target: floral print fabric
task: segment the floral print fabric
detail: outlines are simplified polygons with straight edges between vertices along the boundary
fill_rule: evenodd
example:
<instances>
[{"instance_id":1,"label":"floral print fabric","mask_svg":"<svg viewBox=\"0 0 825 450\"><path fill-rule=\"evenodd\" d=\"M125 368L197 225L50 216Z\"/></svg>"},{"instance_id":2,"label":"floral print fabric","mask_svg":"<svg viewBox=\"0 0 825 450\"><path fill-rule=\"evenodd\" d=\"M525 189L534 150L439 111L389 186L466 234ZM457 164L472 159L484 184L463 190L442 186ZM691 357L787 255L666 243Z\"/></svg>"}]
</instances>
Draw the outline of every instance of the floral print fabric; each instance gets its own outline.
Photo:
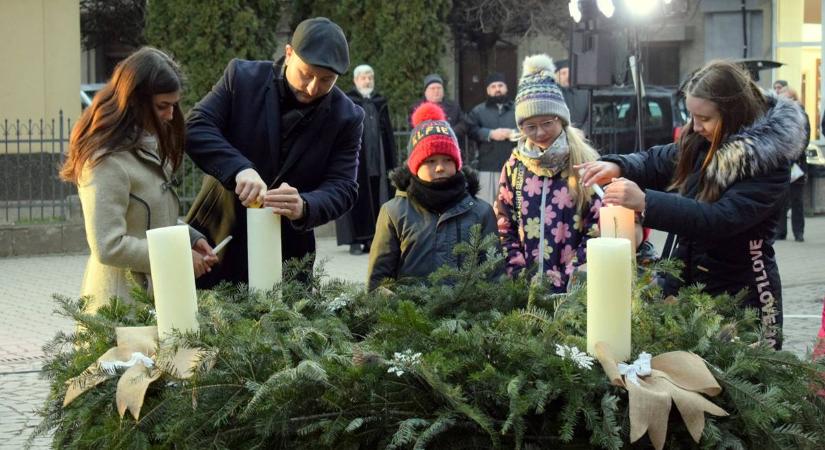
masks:
<instances>
[{"instance_id":1,"label":"floral print fabric","mask_svg":"<svg viewBox=\"0 0 825 450\"><path fill-rule=\"evenodd\" d=\"M542 262L541 271L555 292L565 292L570 276L577 267L586 262L586 242L590 235L598 235L598 217L601 200L595 196L591 198L581 217L576 208L576 201L568 185L568 178L565 172L549 176L543 176L534 172L521 159L525 157L514 152L503 167L499 182L499 192L495 205L498 231L506 257L506 270L509 276L515 276L522 270ZM539 249L543 237L544 249Z\"/></svg>"}]
</instances>

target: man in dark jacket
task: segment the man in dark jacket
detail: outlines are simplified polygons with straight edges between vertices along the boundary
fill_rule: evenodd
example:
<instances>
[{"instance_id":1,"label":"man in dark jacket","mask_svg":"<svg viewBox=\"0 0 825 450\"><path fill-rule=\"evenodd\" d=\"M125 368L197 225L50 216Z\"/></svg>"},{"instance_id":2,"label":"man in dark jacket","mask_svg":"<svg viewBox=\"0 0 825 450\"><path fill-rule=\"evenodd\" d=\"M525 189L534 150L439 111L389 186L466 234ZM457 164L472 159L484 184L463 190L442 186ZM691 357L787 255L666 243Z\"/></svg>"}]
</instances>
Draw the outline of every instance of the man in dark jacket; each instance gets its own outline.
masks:
<instances>
[{"instance_id":1,"label":"man in dark jacket","mask_svg":"<svg viewBox=\"0 0 825 450\"><path fill-rule=\"evenodd\" d=\"M199 286L207 287L224 280L245 282L248 278L245 207L260 203L282 216L281 241L283 259L300 258L315 251L313 228L341 216L355 203L358 188L355 178L362 131L363 113L343 92L334 86L338 76L346 71L349 65L348 46L343 32L339 26L325 18L313 18L301 22L296 29L282 59L276 62L232 60L216 85L193 109L187 121L187 152L197 165L221 184L211 183L207 179L187 218L188 222L208 233L213 241L219 239L214 226L217 221L224 225L220 233L233 235L234 239L224 252L222 261L206 276L199 279ZM228 204L222 203L233 190L235 195Z\"/></svg>"},{"instance_id":2,"label":"man in dark jacket","mask_svg":"<svg viewBox=\"0 0 825 450\"><path fill-rule=\"evenodd\" d=\"M469 126L470 136L478 145L477 168L479 172L480 190L478 197L493 205L498 193L498 183L503 165L509 158L514 146L510 139L517 130L513 102L507 95L508 90L504 77L501 73L493 73L486 78L486 87L487 97L486 101L474 107L467 116L467 122Z\"/></svg>"},{"instance_id":3,"label":"man in dark jacket","mask_svg":"<svg viewBox=\"0 0 825 450\"><path fill-rule=\"evenodd\" d=\"M805 120L805 138L801 153L795 162L796 168L791 170L791 180L790 187L783 205L779 212L776 234L776 240L784 240L787 236L787 216L790 209L793 234L796 242L804 242L804 188L808 170L806 149L810 141L810 127L809 120ZM780 90L779 95L790 99L797 103L801 108L796 91L786 86Z\"/></svg>"},{"instance_id":4,"label":"man in dark jacket","mask_svg":"<svg viewBox=\"0 0 825 450\"><path fill-rule=\"evenodd\" d=\"M337 245L350 245L350 253L355 255L369 252L369 247L375 232L375 225L381 205L390 199L393 194L388 178L388 172L395 167L397 162L395 144L388 106L387 99L374 90L374 70L368 65L360 65L353 70L353 80L355 88L347 93L351 100L363 109L365 114L361 150L359 159L357 179L358 183L358 198L353 208L343 216L336 220Z\"/></svg>"},{"instance_id":5,"label":"man in dark jacket","mask_svg":"<svg viewBox=\"0 0 825 450\"><path fill-rule=\"evenodd\" d=\"M585 90L572 88L570 85L569 74L569 60L558 60L555 65L556 67L556 76L557 82L561 88L563 96L571 114L571 125L586 132L589 119L589 104L588 95Z\"/></svg>"},{"instance_id":6,"label":"man in dark jacket","mask_svg":"<svg viewBox=\"0 0 825 450\"><path fill-rule=\"evenodd\" d=\"M439 74L429 74L424 79L424 98L416 102L412 107L410 111L410 116L415 109L422 103L426 101L438 104L445 113L462 149L462 158L468 160L465 147L468 129L465 115L458 103L445 98L445 83Z\"/></svg>"}]
</instances>

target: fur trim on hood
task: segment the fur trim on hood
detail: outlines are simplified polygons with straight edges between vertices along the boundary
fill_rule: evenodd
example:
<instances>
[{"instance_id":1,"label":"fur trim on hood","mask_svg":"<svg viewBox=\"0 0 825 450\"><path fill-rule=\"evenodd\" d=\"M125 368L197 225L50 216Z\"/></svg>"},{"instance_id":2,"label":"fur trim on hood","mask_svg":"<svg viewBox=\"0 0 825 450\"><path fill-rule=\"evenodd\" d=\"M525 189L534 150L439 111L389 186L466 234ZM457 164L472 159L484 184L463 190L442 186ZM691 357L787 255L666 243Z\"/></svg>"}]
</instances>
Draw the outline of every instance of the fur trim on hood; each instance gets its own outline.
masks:
<instances>
[{"instance_id":1,"label":"fur trim on hood","mask_svg":"<svg viewBox=\"0 0 825 450\"><path fill-rule=\"evenodd\" d=\"M406 192L409 185L411 177L413 176L406 164L393 169L389 174L389 178L391 182L396 189ZM480 190L480 184L477 171L469 167L465 166L460 170L464 174L467 186L467 191L471 196L475 197Z\"/></svg>"},{"instance_id":2,"label":"fur trim on hood","mask_svg":"<svg viewBox=\"0 0 825 450\"><path fill-rule=\"evenodd\" d=\"M768 108L765 114L760 117L751 125L730 136L716 153L706 170L706 181L718 185L720 193L739 180L771 171L782 165L796 160L799 156L805 141L805 123L807 119L800 106L789 100L772 97L767 97Z\"/></svg>"}]
</instances>

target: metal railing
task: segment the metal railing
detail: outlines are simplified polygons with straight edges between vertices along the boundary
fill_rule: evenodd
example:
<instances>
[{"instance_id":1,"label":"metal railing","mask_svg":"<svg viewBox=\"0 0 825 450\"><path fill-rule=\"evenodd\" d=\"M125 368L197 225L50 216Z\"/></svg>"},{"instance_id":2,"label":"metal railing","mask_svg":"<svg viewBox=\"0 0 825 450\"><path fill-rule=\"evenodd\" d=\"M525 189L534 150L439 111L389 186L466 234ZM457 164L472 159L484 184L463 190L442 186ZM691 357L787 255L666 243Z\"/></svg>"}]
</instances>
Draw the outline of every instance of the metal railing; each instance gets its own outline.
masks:
<instances>
[{"instance_id":1,"label":"metal railing","mask_svg":"<svg viewBox=\"0 0 825 450\"><path fill-rule=\"evenodd\" d=\"M62 110L57 119L48 120L3 120L0 124L0 224L51 222L65 220L69 213L68 196L76 193L76 189L72 184L63 182L58 178L58 170L63 161L63 155L68 147L71 119L65 119Z\"/></svg>"}]
</instances>

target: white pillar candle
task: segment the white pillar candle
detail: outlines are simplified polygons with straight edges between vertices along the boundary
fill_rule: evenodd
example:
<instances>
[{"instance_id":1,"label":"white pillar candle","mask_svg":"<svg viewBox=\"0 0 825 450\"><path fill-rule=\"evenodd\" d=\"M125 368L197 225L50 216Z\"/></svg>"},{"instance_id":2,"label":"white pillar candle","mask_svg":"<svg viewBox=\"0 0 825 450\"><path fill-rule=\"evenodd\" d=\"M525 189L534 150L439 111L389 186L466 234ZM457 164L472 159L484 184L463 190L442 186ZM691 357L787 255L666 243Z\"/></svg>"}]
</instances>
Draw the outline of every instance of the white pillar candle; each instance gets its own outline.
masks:
<instances>
[{"instance_id":1,"label":"white pillar candle","mask_svg":"<svg viewBox=\"0 0 825 450\"><path fill-rule=\"evenodd\" d=\"M162 341L171 334L173 328L184 332L197 332L199 328L197 321L197 301L193 263L188 226L184 224L148 230L146 234L149 248L150 265L159 338Z\"/></svg>"},{"instance_id":2,"label":"white pillar candle","mask_svg":"<svg viewBox=\"0 0 825 450\"><path fill-rule=\"evenodd\" d=\"M630 241L622 238L592 238L587 241L587 352L595 356L595 343L603 341L610 345L619 360L628 360L631 352L631 278L632 274Z\"/></svg>"},{"instance_id":3,"label":"white pillar candle","mask_svg":"<svg viewBox=\"0 0 825 450\"><path fill-rule=\"evenodd\" d=\"M248 269L249 285L250 289L266 291L271 290L276 282L280 282L282 278L281 216L274 214L271 208L247 208Z\"/></svg>"},{"instance_id":4,"label":"white pillar candle","mask_svg":"<svg viewBox=\"0 0 825 450\"><path fill-rule=\"evenodd\" d=\"M638 243L636 243L635 218L635 214L633 210L617 205L603 206L599 210L599 224L601 237L618 238L624 238L630 240L632 246L631 248L635 250Z\"/></svg>"}]
</instances>

